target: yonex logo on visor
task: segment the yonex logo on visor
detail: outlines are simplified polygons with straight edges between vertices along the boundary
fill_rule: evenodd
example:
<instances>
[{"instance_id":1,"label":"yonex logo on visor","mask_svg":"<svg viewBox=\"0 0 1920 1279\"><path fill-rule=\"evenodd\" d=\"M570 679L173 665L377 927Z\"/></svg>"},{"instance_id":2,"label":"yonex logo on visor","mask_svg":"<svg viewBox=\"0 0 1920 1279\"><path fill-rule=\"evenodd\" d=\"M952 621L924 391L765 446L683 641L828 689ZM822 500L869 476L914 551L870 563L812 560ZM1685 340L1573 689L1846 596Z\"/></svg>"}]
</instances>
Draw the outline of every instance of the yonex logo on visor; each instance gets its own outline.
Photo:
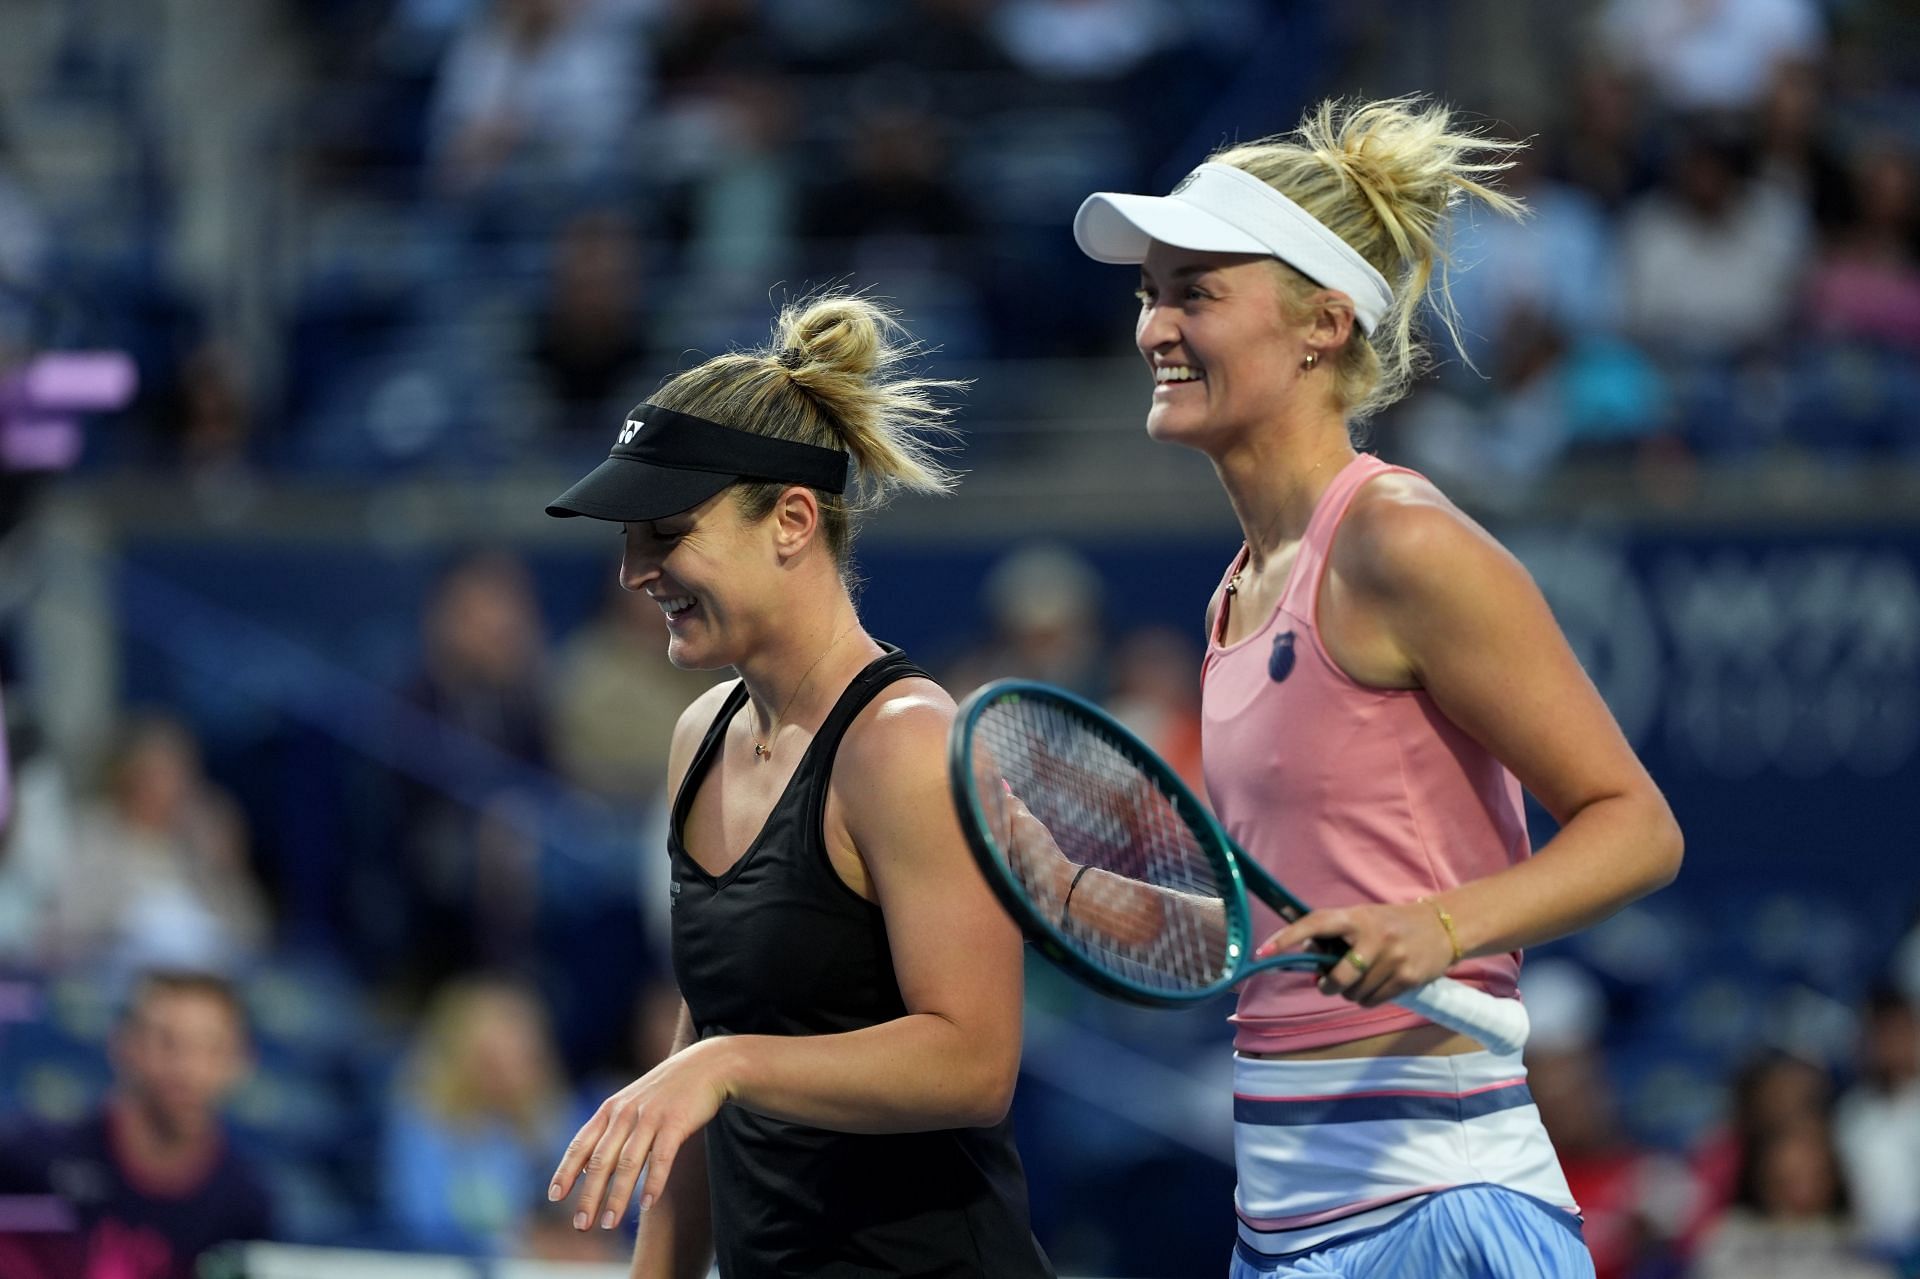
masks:
<instances>
[{"instance_id":1,"label":"yonex logo on visor","mask_svg":"<svg viewBox=\"0 0 1920 1279\"><path fill-rule=\"evenodd\" d=\"M1242 169L1211 161L1190 172L1166 198L1103 191L1088 197L1075 217L1074 232L1081 249L1097 260L1116 263L1143 262L1153 241L1197 251L1257 254L1279 258L1319 285L1345 293L1353 300L1359 327L1370 334L1393 306L1393 292L1386 278L1344 240L1285 195Z\"/></svg>"},{"instance_id":2,"label":"yonex logo on visor","mask_svg":"<svg viewBox=\"0 0 1920 1279\"><path fill-rule=\"evenodd\" d=\"M628 414L607 460L547 507L549 515L579 515L624 522L646 521L689 510L731 484L748 480L805 485L832 494L844 493L851 476L851 458L847 452L744 430L643 402Z\"/></svg>"}]
</instances>

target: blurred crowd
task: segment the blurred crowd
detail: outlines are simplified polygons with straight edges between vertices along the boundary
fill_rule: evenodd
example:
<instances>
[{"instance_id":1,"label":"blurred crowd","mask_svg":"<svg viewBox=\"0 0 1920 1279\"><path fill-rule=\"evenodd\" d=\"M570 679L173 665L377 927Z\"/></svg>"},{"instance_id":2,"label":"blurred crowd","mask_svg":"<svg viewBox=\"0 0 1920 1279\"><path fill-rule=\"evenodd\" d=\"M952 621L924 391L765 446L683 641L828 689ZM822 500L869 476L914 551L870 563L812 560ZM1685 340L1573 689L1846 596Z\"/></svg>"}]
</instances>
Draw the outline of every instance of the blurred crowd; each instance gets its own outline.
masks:
<instances>
[{"instance_id":1,"label":"blurred crowd","mask_svg":"<svg viewBox=\"0 0 1920 1279\"><path fill-rule=\"evenodd\" d=\"M1287 128L1321 94L1437 90L1529 146L1509 181L1534 209L1526 223L1461 225L1451 239L1467 360L1382 425L1404 455L1492 502L1572 456L1628 460L1670 496L1696 467L1804 454L1834 466L1915 453L1915 429L1902 410L1920 383L1920 237L1912 13L1898 0L1608 0L1513 9L1455 0L1397 16L1391 3L1324 6L1281 0L284 0L232 23L208 0L44 6L0 74L0 342L127 347L139 358L145 389L124 430L94 444L94 464L311 472L491 468L590 444L688 350L711 351L760 334L770 293L844 280L891 297L942 361L1045 360L1125 352L1128 282L1075 252L1067 228L1078 199L1095 188L1163 190L1222 140Z\"/></svg>"},{"instance_id":2,"label":"blurred crowd","mask_svg":"<svg viewBox=\"0 0 1920 1279\"><path fill-rule=\"evenodd\" d=\"M607 427L682 357L762 335L770 291L847 278L892 298L942 361L998 360L1021 400L1045 401L1049 362L1127 352L1130 283L1073 250L1070 214L1091 189L1163 190L1226 137L1286 128L1320 94L1435 88L1533 144L1509 179L1534 216L1454 229L1455 298L1468 351L1378 426L1382 449L1488 506L1571 460L1621 463L1676 500L1701 469L1804 456L1840 474L1920 460L1920 22L1901 0L1609 0L1531 7L1264 0L284 0L271 4L21 3L0 46L0 370L39 347L124 347L141 367L141 398L91 439L84 469L189 474L188 498L252 477L502 472L528 459L603 452ZM574 1233L544 1199L545 1176L575 1122L666 1050L676 1003L665 973L662 783L669 726L710 678L670 668L658 609L618 590L561 611L524 553L485 547L439 566L387 677L367 684L326 669L285 697L305 714L267 732L212 732L223 697L123 709L103 749L76 751L35 704L16 636L0 635L10 714L0 890L0 1195L92 1185L70 1209L0 1216L0 1271L29 1275L78 1230L110 1258L184 1256L235 1236L527 1257L618 1258L625 1240ZM1661 907L1535 963L1533 1087L1583 1207L1602 1278L1920 1274L1920 932L1825 983L1818 1007L1783 1021L1762 1015L1792 968L1649 972ZM1199 629L1119 622L1107 575L1065 545L1028 544L991 564L952 651L917 654L959 691L1006 673L1046 679L1105 702L1197 784ZM1085 1123L1091 1101L1030 1079L1019 1104L1041 1233L1071 1268L1192 1273L1164 1208L1185 1190L1216 1213L1232 1174L1214 1155ZM1225 1060L1210 1013L1147 1044L1173 1065ZM1145 1050L1103 1007L1043 984L1035 1004ZM1406 67L1413 35L1451 54ZM259 656L230 639L234 680Z\"/></svg>"}]
</instances>

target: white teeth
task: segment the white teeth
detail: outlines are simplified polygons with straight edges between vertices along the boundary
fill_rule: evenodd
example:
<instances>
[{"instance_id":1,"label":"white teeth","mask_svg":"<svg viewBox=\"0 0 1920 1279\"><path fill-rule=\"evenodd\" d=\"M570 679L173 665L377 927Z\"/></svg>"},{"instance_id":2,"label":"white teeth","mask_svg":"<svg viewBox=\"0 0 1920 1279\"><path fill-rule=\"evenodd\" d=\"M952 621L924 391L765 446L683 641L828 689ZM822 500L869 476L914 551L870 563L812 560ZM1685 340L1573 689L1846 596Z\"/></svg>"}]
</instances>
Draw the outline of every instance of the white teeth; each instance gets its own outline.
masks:
<instances>
[{"instance_id":1,"label":"white teeth","mask_svg":"<svg viewBox=\"0 0 1920 1279\"><path fill-rule=\"evenodd\" d=\"M663 598L656 600L666 615L671 617L683 612L694 604L694 599L690 596Z\"/></svg>"},{"instance_id":2,"label":"white teeth","mask_svg":"<svg viewBox=\"0 0 1920 1279\"><path fill-rule=\"evenodd\" d=\"M1180 365L1176 366L1165 366L1154 369L1154 377L1156 384L1163 384L1199 380L1202 376L1198 370L1189 366Z\"/></svg>"}]
</instances>

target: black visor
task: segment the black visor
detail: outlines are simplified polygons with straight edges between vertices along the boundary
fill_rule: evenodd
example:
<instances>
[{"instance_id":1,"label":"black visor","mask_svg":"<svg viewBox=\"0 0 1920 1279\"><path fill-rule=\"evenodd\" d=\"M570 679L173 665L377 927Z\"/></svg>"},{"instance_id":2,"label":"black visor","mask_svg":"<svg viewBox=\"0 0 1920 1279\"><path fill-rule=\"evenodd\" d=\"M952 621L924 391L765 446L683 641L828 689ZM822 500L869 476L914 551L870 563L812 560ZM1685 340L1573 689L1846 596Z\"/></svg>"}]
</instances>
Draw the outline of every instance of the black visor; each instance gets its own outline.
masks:
<instances>
[{"instance_id":1,"label":"black visor","mask_svg":"<svg viewBox=\"0 0 1920 1279\"><path fill-rule=\"evenodd\" d=\"M845 491L851 458L843 451L752 433L644 403L630 411L609 457L544 509L553 517L583 516L619 522L645 522L689 510L735 482L750 480L798 484L837 494Z\"/></svg>"}]
</instances>

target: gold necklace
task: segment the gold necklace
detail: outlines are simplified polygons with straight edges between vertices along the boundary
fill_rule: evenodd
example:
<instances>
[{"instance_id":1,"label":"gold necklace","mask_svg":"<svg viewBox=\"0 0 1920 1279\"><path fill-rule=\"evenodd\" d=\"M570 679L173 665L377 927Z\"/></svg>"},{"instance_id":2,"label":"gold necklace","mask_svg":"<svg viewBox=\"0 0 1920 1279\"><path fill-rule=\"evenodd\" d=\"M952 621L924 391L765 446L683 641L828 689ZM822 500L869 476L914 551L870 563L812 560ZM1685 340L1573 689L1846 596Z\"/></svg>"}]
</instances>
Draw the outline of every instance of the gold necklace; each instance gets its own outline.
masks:
<instances>
[{"instance_id":1,"label":"gold necklace","mask_svg":"<svg viewBox=\"0 0 1920 1279\"><path fill-rule=\"evenodd\" d=\"M770 723L764 742L750 731L750 737L754 738L753 750L757 759L770 759L772 754L772 739L778 727L813 673L825 658L859 624L857 620L840 633L820 654L803 674L802 678L778 714Z\"/></svg>"}]
</instances>

